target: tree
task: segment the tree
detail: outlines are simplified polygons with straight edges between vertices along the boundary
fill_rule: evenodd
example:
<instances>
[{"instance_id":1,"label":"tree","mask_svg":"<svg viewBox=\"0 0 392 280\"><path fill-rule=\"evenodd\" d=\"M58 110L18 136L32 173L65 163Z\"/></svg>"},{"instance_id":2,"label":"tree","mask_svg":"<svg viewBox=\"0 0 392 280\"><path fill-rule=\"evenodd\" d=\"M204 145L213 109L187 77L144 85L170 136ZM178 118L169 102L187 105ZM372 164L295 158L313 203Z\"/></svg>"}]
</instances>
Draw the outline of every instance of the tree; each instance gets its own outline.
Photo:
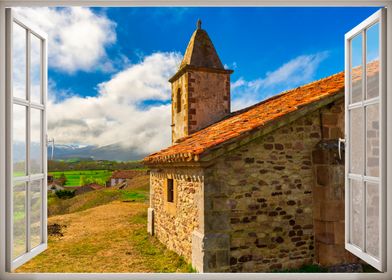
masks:
<instances>
[{"instance_id":1,"label":"tree","mask_svg":"<svg viewBox=\"0 0 392 280\"><path fill-rule=\"evenodd\" d=\"M59 181L58 181L60 185L64 186L67 181L67 179L64 173L62 173L59 178Z\"/></svg>"},{"instance_id":2,"label":"tree","mask_svg":"<svg viewBox=\"0 0 392 280\"><path fill-rule=\"evenodd\" d=\"M71 198L75 196L75 192L77 191L74 190L57 190L55 193L58 198L63 199Z\"/></svg>"}]
</instances>

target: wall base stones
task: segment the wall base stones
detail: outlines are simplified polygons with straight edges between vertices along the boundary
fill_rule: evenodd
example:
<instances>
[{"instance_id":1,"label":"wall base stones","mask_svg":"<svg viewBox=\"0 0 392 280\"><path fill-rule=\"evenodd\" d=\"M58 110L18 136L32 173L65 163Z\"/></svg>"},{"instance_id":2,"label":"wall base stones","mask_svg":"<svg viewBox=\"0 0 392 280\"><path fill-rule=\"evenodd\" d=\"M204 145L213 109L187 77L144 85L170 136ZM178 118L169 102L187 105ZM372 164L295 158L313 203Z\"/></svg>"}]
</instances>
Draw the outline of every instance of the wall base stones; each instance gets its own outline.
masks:
<instances>
[{"instance_id":1,"label":"wall base stones","mask_svg":"<svg viewBox=\"0 0 392 280\"><path fill-rule=\"evenodd\" d=\"M345 169L344 158L344 150L340 159L338 155L337 139L322 140L316 147L312 154L312 158L314 174L313 201L314 232L315 236L315 262L323 266L332 266L342 264L359 262L357 258L345 249L345 201L344 197L345 183L344 173Z\"/></svg>"},{"instance_id":2,"label":"wall base stones","mask_svg":"<svg viewBox=\"0 0 392 280\"><path fill-rule=\"evenodd\" d=\"M148 208L148 212L147 219L148 217L147 226L147 231L150 235L154 235L154 209L152 208Z\"/></svg>"},{"instance_id":3,"label":"wall base stones","mask_svg":"<svg viewBox=\"0 0 392 280\"><path fill-rule=\"evenodd\" d=\"M198 271L199 272L203 272L205 271L204 264L204 234L196 230L192 232L192 267Z\"/></svg>"}]
</instances>

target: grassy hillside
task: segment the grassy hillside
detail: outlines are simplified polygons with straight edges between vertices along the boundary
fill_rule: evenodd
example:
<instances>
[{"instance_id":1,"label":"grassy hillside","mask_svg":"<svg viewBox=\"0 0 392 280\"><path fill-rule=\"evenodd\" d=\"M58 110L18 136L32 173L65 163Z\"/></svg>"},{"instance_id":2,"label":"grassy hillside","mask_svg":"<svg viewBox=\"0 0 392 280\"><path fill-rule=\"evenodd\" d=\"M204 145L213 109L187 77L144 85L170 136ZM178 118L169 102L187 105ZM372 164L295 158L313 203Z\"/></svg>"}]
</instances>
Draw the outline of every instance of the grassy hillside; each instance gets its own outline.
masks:
<instances>
[{"instance_id":1,"label":"grassy hillside","mask_svg":"<svg viewBox=\"0 0 392 280\"><path fill-rule=\"evenodd\" d=\"M174 252L170 251L155 238L147 234L147 217L149 176L142 176L129 181L128 189L120 190L111 188L85 193L70 199L63 200L53 197L49 198L49 211L51 216L48 220L49 230L49 236L48 249L44 252L15 271L18 272L193 272L193 268Z\"/></svg>"},{"instance_id":2,"label":"grassy hillside","mask_svg":"<svg viewBox=\"0 0 392 280\"><path fill-rule=\"evenodd\" d=\"M70 199L60 199L53 194L49 195L48 200L48 215L50 216L66 214L82 211L90 208L109 203L113 201L136 202L148 202L149 180L149 176L141 176L131 180L128 189L119 190L115 188L107 188L78 195Z\"/></svg>"},{"instance_id":3,"label":"grassy hillside","mask_svg":"<svg viewBox=\"0 0 392 280\"><path fill-rule=\"evenodd\" d=\"M112 170L110 171L119 170L142 169L147 169L143 165L141 161L132 161L122 162L103 160L92 160L74 159L69 160L48 160L48 168L49 172L62 171L87 170Z\"/></svg>"},{"instance_id":4,"label":"grassy hillside","mask_svg":"<svg viewBox=\"0 0 392 280\"><path fill-rule=\"evenodd\" d=\"M113 171L105 170L78 170L76 171L62 171L50 172L50 174L54 176L55 179L59 178L64 174L67 180L65 184L65 186L79 186L80 184L81 177L84 176L84 178L88 178L97 179L102 182L103 185L111 176Z\"/></svg>"},{"instance_id":5,"label":"grassy hillside","mask_svg":"<svg viewBox=\"0 0 392 280\"><path fill-rule=\"evenodd\" d=\"M49 245L47 250L15 271L18 272L145 272L191 272L192 268L180 257L175 253L166 249L156 238L148 235L146 231L146 222L147 204L138 202L129 203L117 201L83 211L70 214L49 217L49 225L56 225L57 230L49 236Z\"/></svg>"}]
</instances>

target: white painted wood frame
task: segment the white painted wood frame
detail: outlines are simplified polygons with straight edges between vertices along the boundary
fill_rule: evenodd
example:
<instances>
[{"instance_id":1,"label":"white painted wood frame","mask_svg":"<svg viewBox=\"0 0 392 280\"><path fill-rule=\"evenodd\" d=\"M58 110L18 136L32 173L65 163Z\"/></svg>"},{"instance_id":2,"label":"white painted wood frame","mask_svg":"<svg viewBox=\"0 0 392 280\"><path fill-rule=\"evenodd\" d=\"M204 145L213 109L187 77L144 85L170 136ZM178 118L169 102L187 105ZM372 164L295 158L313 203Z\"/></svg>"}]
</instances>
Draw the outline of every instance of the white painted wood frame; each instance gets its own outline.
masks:
<instances>
[{"instance_id":1,"label":"white painted wood frame","mask_svg":"<svg viewBox=\"0 0 392 280\"><path fill-rule=\"evenodd\" d=\"M5 92L6 70L5 63L0 63L0 279L8 280L31 279L119 279L237 279L338 279L380 279L384 280L392 279L392 242L386 242L386 273L324 273L320 274L304 273L262 273L230 274L174 274L110 273L71 273L67 274L55 273L30 273L21 274L9 273L6 267L6 212L5 214L7 200L5 195L7 167L6 152L6 97ZM305 7L367 6L378 7L386 7L390 14L392 7L392 0L375 1L367 0L322 0L318 1L304 0L204 0L197 1L153 0L116 0L110 1L104 0L0 0L0 62L4 62L7 56L5 51L6 47L5 11L6 7L27 6L114 6L118 7L151 6L245 6L257 7L268 6ZM392 147L392 129L387 129L386 134L386 172L387 187L386 198L387 220L392 221L392 191L388 191L392 185ZM387 32L386 64L387 86L387 97L392 95L392 32ZM392 125L392 98L387 98L386 102L387 109L386 122ZM388 222L386 226L387 239L392 240L392 223ZM392 30L392 17L388 15L386 25L388 30Z\"/></svg>"}]
</instances>

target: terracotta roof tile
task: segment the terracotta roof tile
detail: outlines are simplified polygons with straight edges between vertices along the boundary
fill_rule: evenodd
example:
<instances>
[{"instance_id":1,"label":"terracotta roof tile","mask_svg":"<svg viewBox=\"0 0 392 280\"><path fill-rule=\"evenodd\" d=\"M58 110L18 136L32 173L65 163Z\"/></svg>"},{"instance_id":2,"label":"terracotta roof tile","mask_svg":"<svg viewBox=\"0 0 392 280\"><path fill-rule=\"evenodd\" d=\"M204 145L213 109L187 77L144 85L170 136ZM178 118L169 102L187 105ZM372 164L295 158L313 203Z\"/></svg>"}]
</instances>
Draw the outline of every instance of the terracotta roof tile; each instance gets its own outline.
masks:
<instances>
[{"instance_id":1,"label":"terracotta roof tile","mask_svg":"<svg viewBox=\"0 0 392 280\"><path fill-rule=\"evenodd\" d=\"M181 139L181 142L146 157L143 161L147 164L152 164L166 162L191 161L198 161L203 154L221 144L245 134L262 128L266 125L278 120L283 116L328 97L341 93L344 89L344 71L328 77L282 93L242 110L233 113L228 117L199 131ZM368 65L373 73L378 69L378 63L373 62ZM362 69L357 68L353 75L355 81L360 77L356 74Z\"/></svg>"}]
</instances>

